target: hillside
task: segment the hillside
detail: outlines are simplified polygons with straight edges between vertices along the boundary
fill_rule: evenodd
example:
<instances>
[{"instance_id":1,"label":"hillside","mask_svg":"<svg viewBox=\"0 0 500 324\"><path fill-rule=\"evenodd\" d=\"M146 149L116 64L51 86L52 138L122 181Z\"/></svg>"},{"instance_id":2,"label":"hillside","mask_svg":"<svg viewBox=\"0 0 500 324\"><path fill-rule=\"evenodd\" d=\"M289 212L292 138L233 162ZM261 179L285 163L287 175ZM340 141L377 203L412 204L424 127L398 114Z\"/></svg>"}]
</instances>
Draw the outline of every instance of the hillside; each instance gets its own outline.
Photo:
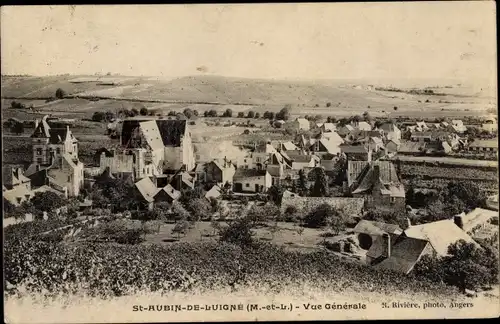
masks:
<instances>
[{"instance_id":1,"label":"hillside","mask_svg":"<svg viewBox=\"0 0 500 324\"><path fill-rule=\"evenodd\" d=\"M354 84L350 82L334 81L293 81L235 78L216 76L192 76L168 79L145 77L126 77L106 76L100 77L63 75L65 76L31 77L2 76L2 98L10 100L16 99L31 100L53 97L58 88L63 89L69 97L110 99L119 103L87 102L60 102L34 104L34 106L49 111L58 111L87 112L112 109L123 106L128 107L130 102L143 102L148 108L181 110L190 105L206 105L200 110L209 109L207 105L223 106L227 105L235 106L240 106L242 110L257 108L275 109L289 103L294 107L302 107L293 113L308 114L361 113L369 109L373 115L400 114L420 115L428 113L453 114L460 112L471 115L483 114L485 110L494 107L494 100L476 93L464 94L456 85L451 88L440 88L436 90L441 95L425 94L412 94L400 92L375 90L375 87ZM65 108L69 103L72 108ZM392 109L398 107L397 112Z\"/></svg>"}]
</instances>

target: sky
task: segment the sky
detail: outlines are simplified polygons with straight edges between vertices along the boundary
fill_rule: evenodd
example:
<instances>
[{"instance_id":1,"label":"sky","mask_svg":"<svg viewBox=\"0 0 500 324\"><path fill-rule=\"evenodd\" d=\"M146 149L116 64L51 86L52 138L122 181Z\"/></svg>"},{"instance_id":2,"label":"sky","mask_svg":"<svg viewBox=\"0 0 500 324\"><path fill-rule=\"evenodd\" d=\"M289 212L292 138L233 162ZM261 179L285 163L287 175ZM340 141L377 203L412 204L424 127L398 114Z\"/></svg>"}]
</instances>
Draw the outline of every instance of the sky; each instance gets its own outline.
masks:
<instances>
[{"instance_id":1,"label":"sky","mask_svg":"<svg viewBox=\"0 0 500 324\"><path fill-rule=\"evenodd\" d=\"M496 80L496 35L494 2L411 2L405 3L264 4L210 5L90 6L27 6L1 7L1 59L2 74L20 74L39 75L112 73L138 76L142 75L171 77L206 74L255 78L298 79L412 79L485 79Z\"/></svg>"}]
</instances>

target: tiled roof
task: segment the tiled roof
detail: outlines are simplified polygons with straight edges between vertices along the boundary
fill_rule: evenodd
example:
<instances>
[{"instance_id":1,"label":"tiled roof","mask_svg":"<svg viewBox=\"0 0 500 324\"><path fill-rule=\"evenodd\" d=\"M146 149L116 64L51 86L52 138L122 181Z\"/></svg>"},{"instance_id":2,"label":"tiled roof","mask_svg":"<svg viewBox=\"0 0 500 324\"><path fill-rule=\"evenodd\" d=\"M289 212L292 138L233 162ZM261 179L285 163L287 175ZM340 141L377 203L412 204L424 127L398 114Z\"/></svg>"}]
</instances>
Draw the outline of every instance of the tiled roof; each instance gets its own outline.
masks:
<instances>
[{"instance_id":1,"label":"tiled roof","mask_svg":"<svg viewBox=\"0 0 500 324\"><path fill-rule=\"evenodd\" d=\"M164 146L172 146L176 147L180 146L182 137L186 134L187 128L187 120L180 120L154 119L146 117L142 119L128 119L123 121L121 141L122 145L128 147L135 146L131 140L133 137L138 135L138 127L142 128L141 124L146 122L145 126L151 125L150 122L155 122ZM156 136L152 139L156 141ZM157 145L155 141L155 147Z\"/></svg>"},{"instance_id":2,"label":"tiled roof","mask_svg":"<svg viewBox=\"0 0 500 324\"><path fill-rule=\"evenodd\" d=\"M397 234L398 235L402 233L403 231L398 225L381 222L365 220L361 220L355 227L353 231L357 233L362 233L372 235L381 235L385 233Z\"/></svg>"},{"instance_id":3,"label":"tiled roof","mask_svg":"<svg viewBox=\"0 0 500 324\"><path fill-rule=\"evenodd\" d=\"M491 218L498 217L498 213L499 212L480 208L475 208L474 210L466 214L458 215L455 217L460 217L462 221L464 231L468 232L474 229L476 226L487 223Z\"/></svg>"},{"instance_id":4,"label":"tiled roof","mask_svg":"<svg viewBox=\"0 0 500 324\"><path fill-rule=\"evenodd\" d=\"M343 153L348 153L346 154L353 153L368 153L368 149L363 145L340 145L340 148Z\"/></svg>"},{"instance_id":5,"label":"tiled roof","mask_svg":"<svg viewBox=\"0 0 500 324\"><path fill-rule=\"evenodd\" d=\"M419 225L412 225L403 232L408 237L409 237L428 241L432 246L439 256L443 256L447 255L449 245L462 239L469 243L472 243L478 245L469 235L455 224L453 220L448 219Z\"/></svg>"},{"instance_id":6,"label":"tiled roof","mask_svg":"<svg viewBox=\"0 0 500 324\"><path fill-rule=\"evenodd\" d=\"M220 187L216 185L214 185L211 189L206 192L205 197L206 198L208 199L213 198L217 198L221 195L221 191L222 191Z\"/></svg>"},{"instance_id":7,"label":"tiled roof","mask_svg":"<svg viewBox=\"0 0 500 324\"><path fill-rule=\"evenodd\" d=\"M159 190L158 189L149 177L145 177L137 182L135 184L136 187L146 201L151 202L154 200L154 196L156 195Z\"/></svg>"},{"instance_id":8,"label":"tiled roof","mask_svg":"<svg viewBox=\"0 0 500 324\"><path fill-rule=\"evenodd\" d=\"M142 133L146 139L147 143L151 148L153 150L162 149L163 147L163 143L159 129L157 123L153 120L149 121L140 122L140 126Z\"/></svg>"},{"instance_id":9,"label":"tiled roof","mask_svg":"<svg viewBox=\"0 0 500 324\"><path fill-rule=\"evenodd\" d=\"M156 192L155 197L159 194L164 193L168 195L172 200L176 200L181 197L181 192L177 190L172 186L169 183L168 185L162 188L158 189L157 194Z\"/></svg>"},{"instance_id":10,"label":"tiled roof","mask_svg":"<svg viewBox=\"0 0 500 324\"><path fill-rule=\"evenodd\" d=\"M427 241L419 239L403 237L399 237L391 249L391 256L374 265L373 267L386 269L407 274L411 271L423 253L428 243Z\"/></svg>"}]
</instances>

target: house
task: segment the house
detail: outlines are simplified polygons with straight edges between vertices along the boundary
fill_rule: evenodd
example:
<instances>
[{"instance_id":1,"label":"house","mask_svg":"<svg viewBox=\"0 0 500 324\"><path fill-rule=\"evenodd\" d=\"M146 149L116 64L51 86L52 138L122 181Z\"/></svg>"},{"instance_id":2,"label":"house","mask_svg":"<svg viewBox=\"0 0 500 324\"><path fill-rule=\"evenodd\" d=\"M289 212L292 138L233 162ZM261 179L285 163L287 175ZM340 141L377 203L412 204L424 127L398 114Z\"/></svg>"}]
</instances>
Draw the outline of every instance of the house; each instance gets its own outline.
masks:
<instances>
[{"instance_id":1,"label":"house","mask_svg":"<svg viewBox=\"0 0 500 324\"><path fill-rule=\"evenodd\" d=\"M498 213L499 212L480 208L475 208L475 209L466 214L464 213L454 216L454 221L456 225L470 235L472 235L476 232L480 230L491 223L492 221L496 222L498 226Z\"/></svg>"},{"instance_id":2,"label":"house","mask_svg":"<svg viewBox=\"0 0 500 324\"><path fill-rule=\"evenodd\" d=\"M390 161L348 161L347 176L347 180L344 184L344 191L354 197L364 197L368 206L372 206L385 207L390 206L395 209L404 210L405 206L405 192L404 187L400 181L397 174L396 169Z\"/></svg>"},{"instance_id":3,"label":"house","mask_svg":"<svg viewBox=\"0 0 500 324\"><path fill-rule=\"evenodd\" d=\"M353 126L348 124L337 128L337 132L340 136L344 137L348 135L349 134L354 131L354 127Z\"/></svg>"},{"instance_id":4,"label":"house","mask_svg":"<svg viewBox=\"0 0 500 324\"><path fill-rule=\"evenodd\" d=\"M269 143L255 143L253 149L250 150L249 154L239 159L237 163L238 168L264 170L268 161L270 154L277 152L277 150Z\"/></svg>"},{"instance_id":5,"label":"house","mask_svg":"<svg viewBox=\"0 0 500 324\"><path fill-rule=\"evenodd\" d=\"M472 152L482 153L491 152L498 153L498 139L485 140L481 139L477 139L472 142L468 145L468 150Z\"/></svg>"},{"instance_id":6,"label":"house","mask_svg":"<svg viewBox=\"0 0 500 324\"><path fill-rule=\"evenodd\" d=\"M348 160L370 161L371 161L372 157L372 151L363 145L358 145L342 144L344 145L340 145L341 153L345 154Z\"/></svg>"},{"instance_id":7,"label":"house","mask_svg":"<svg viewBox=\"0 0 500 324\"><path fill-rule=\"evenodd\" d=\"M369 131L373 129L369 123L364 121L360 121L360 122L355 123L355 127L357 130L364 131Z\"/></svg>"},{"instance_id":8,"label":"house","mask_svg":"<svg viewBox=\"0 0 500 324\"><path fill-rule=\"evenodd\" d=\"M320 158L317 156L312 154L308 154L301 151L287 151L286 153L289 160L291 169L298 170L308 167L311 168L317 166L320 162Z\"/></svg>"},{"instance_id":9,"label":"house","mask_svg":"<svg viewBox=\"0 0 500 324\"><path fill-rule=\"evenodd\" d=\"M379 137L370 137L367 144L370 151L371 150L373 152L377 152L383 149L384 149L384 145L383 140Z\"/></svg>"},{"instance_id":10,"label":"house","mask_svg":"<svg viewBox=\"0 0 500 324\"><path fill-rule=\"evenodd\" d=\"M175 201L179 199L181 197L181 193L180 191L175 189L171 184L159 189L158 190L154 196L154 203L165 202L171 204Z\"/></svg>"},{"instance_id":11,"label":"house","mask_svg":"<svg viewBox=\"0 0 500 324\"><path fill-rule=\"evenodd\" d=\"M384 131L385 136L387 140L401 140L401 130L393 123L384 123L378 128Z\"/></svg>"},{"instance_id":12,"label":"house","mask_svg":"<svg viewBox=\"0 0 500 324\"><path fill-rule=\"evenodd\" d=\"M44 166L52 164L52 159L59 158L62 154L66 154L73 158L78 158L78 141L73 135L68 126L64 127L58 127L54 124L51 126L47 120L48 116L46 114L41 121L35 119L35 130L31 136L32 142L32 160L33 164L43 165Z\"/></svg>"},{"instance_id":13,"label":"house","mask_svg":"<svg viewBox=\"0 0 500 324\"><path fill-rule=\"evenodd\" d=\"M29 201L34 195L33 191L28 188L29 187L23 186L16 186L12 189L7 189L3 190L3 198L8 201L14 206L18 206L25 202Z\"/></svg>"},{"instance_id":14,"label":"house","mask_svg":"<svg viewBox=\"0 0 500 324\"><path fill-rule=\"evenodd\" d=\"M331 206L335 209L342 209L346 216L353 221L361 217L363 213L364 203L364 198L329 197L301 197L297 196L283 196L280 209L283 214L289 206L294 206L299 214L304 216L310 213L323 204L327 204Z\"/></svg>"},{"instance_id":15,"label":"house","mask_svg":"<svg viewBox=\"0 0 500 324\"><path fill-rule=\"evenodd\" d=\"M48 182L48 185L58 190L67 192L67 195L73 197L78 196L84 184L84 167L83 163L79 161L76 156L65 153L60 155L56 159L55 155L51 160L54 162L46 169L46 174Z\"/></svg>"},{"instance_id":16,"label":"house","mask_svg":"<svg viewBox=\"0 0 500 324\"><path fill-rule=\"evenodd\" d=\"M297 118L294 122L293 124L295 129L300 130L306 130L306 131L310 129L310 123L307 119L303 118Z\"/></svg>"},{"instance_id":17,"label":"house","mask_svg":"<svg viewBox=\"0 0 500 324\"><path fill-rule=\"evenodd\" d=\"M195 168L194 171L196 181L204 182L208 181L206 179L206 164L204 163L197 163Z\"/></svg>"},{"instance_id":18,"label":"house","mask_svg":"<svg viewBox=\"0 0 500 324\"><path fill-rule=\"evenodd\" d=\"M276 185L280 184L284 176L284 170L291 168L291 160L285 152L281 150L281 153L277 152L276 153L272 153L266 168L268 172L272 178L272 185Z\"/></svg>"},{"instance_id":19,"label":"house","mask_svg":"<svg viewBox=\"0 0 500 324\"><path fill-rule=\"evenodd\" d=\"M233 177L236 171L235 166L226 158L220 160L214 160L206 164L206 178L205 178L207 182L215 183L224 185L224 184L233 182Z\"/></svg>"},{"instance_id":20,"label":"house","mask_svg":"<svg viewBox=\"0 0 500 324\"><path fill-rule=\"evenodd\" d=\"M194 170L195 164L195 158L190 129L186 120L172 120L156 119L150 116L143 116L124 120L120 138L121 147L117 150L112 150L112 156L101 155L100 165L101 169L109 168L113 174L123 172L133 172L136 179L164 173L174 173L181 169L188 171Z\"/></svg>"},{"instance_id":21,"label":"house","mask_svg":"<svg viewBox=\"0 0 500 324\"><path fill-rule=\"evenodd\" d=\"M398 152L399 151L401 146L401 142L400 141L395 139L391 139L390 141L385 144L385 148L386 152L390 154L392 153L394 154Z\"/></svg>"},{"instance_id":22,"label":"house","mask_svg":"<svg viewBox=\"0 0 500 324\"><path fill-rule=\"evenodd\" d=\"M402 141L400 144L398 151L398 154L409 155L418 155L425 151L425 143L419 142L406 141Z\"/></svg>"},{"instance_id":23,"label":"house","mask_svg":"<svg viewBox=\"0 0 500 324\"><path fill-rule=\"evenodd\" d=\"M158 191L158 189L151 179L149 177L145 177L134 184L135 187L139 194L147 205L148 209L151 210L153 209L154 199L155 196Z\"/></svg>"},{"instance_id":24,"label":"house","mask_svg":"<svg viewBox=\"0 0 500 324\"><path fill-rule=\"evenodd\" d=\"M421 122L416 122L416 131L420 132L427 131L429 128L424 121L419 121Z\"/></svg>"},{"instance_id":25,"label":"house","mask_svg":"<svg viewBox=\"0 0 500 324\"><path fill-rule=\"evenodd\" d=\"M233 192L243 192L256 193L265 192L272 184L272 177L267 170L247 169L242 169L238 168L235 173L233 177Z\"/></svg>"},{"instance_id":26,"label":"house","mask_svg":"<svg viewBox=\"0 0 500 324\"><path fill-rule=\"evenodd\" d=\"M374 222L362 221L355 227L354 232L358 233L358 238L360 247L367 251L366 258L367 264L380 269L386 269L407 274L412 270L421 257L425 255L438 256L444 256L448 254L448 246L460 240L464 240L477 245L475 241L449 219L420 225L412 225L408 220L408 228L403 231L396 225Z\"/></svg>"},{"instance_id":27,"label":"house","mask_svg":"<svg viewBox=\"0 0 500 324\"><path fill-rule=\"evenodd\" d=\"M322 167L326 170L324 171L332 171L336 170L336 166L338 161L339 161L340 155L326 154L325 154L321 156L320 165Z\"/></svg>"},{"instance_id":28,"label":"house","mask_svg":"<svg viewBox=\"0 0 500 324\"><path fill-rule=\"evenodd\" d=\"M206 199L210 200L219 198L222 194L222 190L220 186L216 185L213 185L211 189L206 192L205 197Z\"/></svg>"},{"instance_id":29,"label":"house","mask_svg":"<svg viewBox=\"0 0 500 324\"><path fill-rule=\"evenodd\" d=\"M31 180L24 175L23 169L19 167L3 166L2 169L2 182L5 190L9 190L14 189L20 186L27 188L29 190L31 190Z\"/></svg>"},{"instance_id":30,"label":"house","mask_svg":"<svg viewBox=\"0 0 500 324\"><path fill-rule=\"evenodd\" d=\"M482 122L481 128L482 130L487 132L490 133L497 132L498 130L498 126L497 122L495 118L488 118L483 124Z\"/></svg>"},{"instance_id":31,"label":"house","mask_svg":"<svg viewBox=\"0 0 500 324\"><path fill-rule=\"evenodd\" d=\"M464 125L462 120L452 120L451 125L451 126L456 133L464 133L467 129L465 125Z\"/></svg>"},{"instance_id":32,"label":"house","mask_svg":"<svg viewBox=\"0 0 500 324\"><path fill-rule=\"evenodd\" d=\"M319 126L322 131L327 132L332 132L336 131L336 125L333 123L324 123L320 126Z\"/></svg>"},{"instance_id":33,"label":"house","mask_svg":"<svg viewBox=\"0 0 500 324\"><path fill-rule=\"evenodd\" d=\"M195 180L193 176L186 172L182 171L174 175L171 180L169 184L177 190L181 191L184 190L192 190L194 187L194 182Z\"/></svg>"}]
</instances>

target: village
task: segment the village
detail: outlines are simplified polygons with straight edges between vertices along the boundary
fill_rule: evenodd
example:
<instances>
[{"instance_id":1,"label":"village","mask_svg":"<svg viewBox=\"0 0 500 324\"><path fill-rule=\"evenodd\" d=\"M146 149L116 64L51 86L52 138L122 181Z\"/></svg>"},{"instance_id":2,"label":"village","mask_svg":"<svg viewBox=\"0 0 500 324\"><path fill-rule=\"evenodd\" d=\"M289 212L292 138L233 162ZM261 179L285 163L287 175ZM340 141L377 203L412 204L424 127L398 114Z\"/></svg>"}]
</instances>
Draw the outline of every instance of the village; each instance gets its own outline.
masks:
<instances>
[{"instance_id":1,"label":"village","mask_svg":"<svg viewBox=\"0 0 500 324\"><path fill-rule=\"evenodd\" d=\"M31 137L32 161L28 167L3 167L3 187L4 209L16 223L36 220L70 219L73 224L92 222L90 228L74 227L71 232L62 234L61 240L104 240L97 228L104 227L109 231L129 231L116 242L167 244L217 239L217 232L242 219L249 220L254 238L299 250L327 249L349 260L371 267L409 274L424 255L445 257L449 246L462 240L480 247L479 243L498 244L498 188L486 190L474 183L440 175L441 190L426 188L426 183L436 180L431 176L419 177L415 168L424 165L439 173L454 167L481 172L482 163L497 159L497 121L491 117L472 131L460 120L427 122L407 120L403 122L373 118L367 113L337 120L332 116L323 121L307 116L290 117L290 106L272 114L268 129L285 134L281 139L256 140L240 145L241 155L219 157L203 161L193 144L190 119L178 114L160 116L144 114L109 121L108 132L117 144L112 147L102 147L93 153L93 164L86 165L79 160L79 142L67 122L47 115L34 121ZM473 165L453 164L465 158ZM105 215L113 217L113 221L97 220ZM147 223L155 224L153 230L145 230ZM260 131L249 127L245 134Z\"/></svg>"}]
</instances>

